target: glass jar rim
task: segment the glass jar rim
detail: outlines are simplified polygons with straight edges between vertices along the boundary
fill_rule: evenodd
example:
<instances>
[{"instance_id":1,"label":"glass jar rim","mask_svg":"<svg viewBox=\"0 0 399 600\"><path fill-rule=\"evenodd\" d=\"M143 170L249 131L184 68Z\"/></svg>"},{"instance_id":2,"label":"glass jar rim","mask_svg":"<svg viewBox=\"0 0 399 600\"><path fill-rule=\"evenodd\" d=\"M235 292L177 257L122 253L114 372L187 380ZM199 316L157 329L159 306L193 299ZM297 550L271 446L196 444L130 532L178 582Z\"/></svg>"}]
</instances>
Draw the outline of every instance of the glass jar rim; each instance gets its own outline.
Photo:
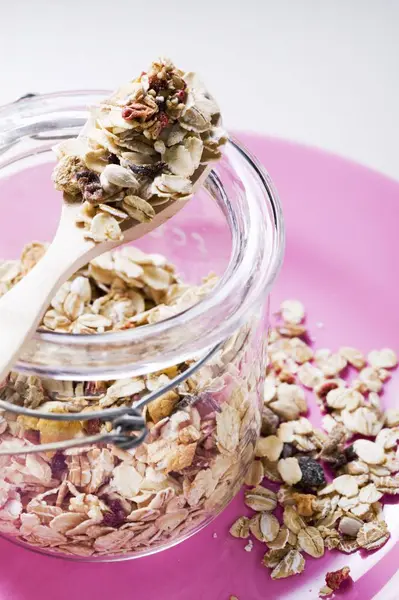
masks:
<instances>
[{"instance_id":1,"label":"glass jar rim","mask_svg":"<svg viewBox=\"0 0 399 600\"><path fill-rule=\"evenodd\" d=\"M149 370L155 371L195 356L228 337L246 321L248 315L268 294L281 267L285 239L282 213L278 195L268 174L252 155L234 138L230 138L224 153L231 165L243 191L241 195L241 222L237 217L217 173L211 172L211 185L217 185L224 195L225 213L232 235L233 247L228 266L215 287L204 299L182 312L160 322L128 330L91 335L50 332L37 332L16 366L16 370L45 377L80 380L101 379L113 379L141 374ZM46 94L25 98L0 108L0 169L26 155L16 154L10 161L7 152L11 140L15 146L42 127L47 133L52 125L59 131L68 121L75 128L81 126L86 116L87 106L110 92L81 90ZM191 331L196 335L200 331L200 339L190 340L187 333ZM179 336L180 344L176 348L176 330L187 334ZM226 298L230 299L228 314L225 309ZM42 356L52 356L50 361Z\"/></svg>"}]
</instances>

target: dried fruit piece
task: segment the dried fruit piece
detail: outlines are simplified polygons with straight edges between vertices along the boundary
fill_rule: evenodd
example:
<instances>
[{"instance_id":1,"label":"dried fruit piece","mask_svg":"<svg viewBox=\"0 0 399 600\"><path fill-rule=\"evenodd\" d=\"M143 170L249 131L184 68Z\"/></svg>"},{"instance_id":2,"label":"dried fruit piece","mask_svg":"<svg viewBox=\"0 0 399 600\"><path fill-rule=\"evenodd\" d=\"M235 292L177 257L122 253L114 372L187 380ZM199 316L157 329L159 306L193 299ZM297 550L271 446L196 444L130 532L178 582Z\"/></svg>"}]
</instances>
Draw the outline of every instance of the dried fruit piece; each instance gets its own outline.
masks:
<instances>
[{"instance_id":1,"label":"dried fruit piece","mask_svg":"<svg viewBox=\"0 0 399 600\"><path fill-rule=\"evenodd\" d=\"M316 500L316 496L309 494L294 493L293 498L296 504L298 514L305 517L311 517L314 513L314 503Z\"/></svg>"},{"instance_id":2,"label":"dried fruit piece","mask_svg":"<svg viewBox=\"0 0 399 600\"><path fill-rule=\"evenodd\" d=\"M301 456L298 459L299 466L302 473L302 478L299 485L303 488L321 487L319 486L325 485L326 481L323 469L317 461L310 457Z\"/></svg>"},{"instance_id":3,"label":"dried fruit piece","mask_svg":"<svg viewBox=\"0 0 399 600\"><path fill-rule=\"evenodd\" d=\"M350 568L345 566L339 570L327 573L325 578L326 584L333 592L340 588L341 584L350 577Z\"/></svg>"}]
</instances>

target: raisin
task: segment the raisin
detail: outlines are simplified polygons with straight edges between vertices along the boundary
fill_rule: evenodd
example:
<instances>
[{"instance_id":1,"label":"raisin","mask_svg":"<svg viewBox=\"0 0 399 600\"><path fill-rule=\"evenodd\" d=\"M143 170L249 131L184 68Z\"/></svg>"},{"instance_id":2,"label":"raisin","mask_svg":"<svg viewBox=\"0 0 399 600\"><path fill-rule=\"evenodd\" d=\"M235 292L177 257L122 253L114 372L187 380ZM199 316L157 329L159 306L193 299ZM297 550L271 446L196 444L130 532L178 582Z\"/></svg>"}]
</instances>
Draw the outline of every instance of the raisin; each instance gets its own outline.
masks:
<instances>
[{"instance_id":1,"label":"raisin","mask_svg":"<svg viewBox=\"0 0 399 600\"><path fill-rule=\"evenodd\" d=\"M103 191L100 183L100 179L98 175L92 171L88 170L84 170L77 172L76 177L79 188L81 191L84 199L90 203L96 204L101 200L103 195Z\"/></svg>"},{"instance_id":2,"label":"raisin","mask_svg":"<svg viewBox=\"0 0 399 600\"><path fill-rule=\"evenodd\" d=\"M296 448L291 444L289 443L284 443L282 452L281 457L282 459L288 458L293 456L298 453L297 452Z\"/></svg>"},{"instance_id":3,"label":"raisin","mask_svg":"<svg viewBox=\"0 0 399 600\"><path fill-rule=\"evenodd\" d=\"M328 572L325 578L327 586L331 588L334 591L338 589L341 585L343 581L349 579L350 575L350 567L343 567L343 568L333 572Z\"/></svg>"},{"instance_id":4,"label":"raisin","mask_svg":"<svg viewBox=\"0 0 399 600\"><path fill-rule=\"evenodd\" d=\"M137 175L141 175L152 178L159 174L166 166L166 162L159 161L153 164L141 165L137 165L130 163L129 167L132 172Z\"/></svg>"},{"instance_id":5,"label":"raisin","mask_svg":"<svg viewBox=\"0 0 399 600\"><path fill-rule=\"evenodd\" d=\"M51 465L52 473L56 478L61 479L64 472L66 471L67 467L66 460L62 452L61 451L57 451L55 455L53 457L51 461Z\"/></svg>"},{"instance_id":6,"label":"raisin","mask_svg":"<svg viewBox=\"0 0 399 600\"><path fill-rule=\"evenodd\" d=\"M299 465L302 473L302 477L301 481L297 484L300 488L304 489L308 488L319 487L326 484L325 474L322 467L317 461L310 457L300 456L298 459Z\"/></svg>"},{"instance_id":7,"label":"raisin","mask_svg":"<svg viewBox=\"0 0 399 600\"><path fill-rule=\"evenodd\" d=\"M110 154L108 158L108 163L111 164L115 164L119 165L120 163L120 161L118 157L114 154L110 153Z\"/></svg>"},{"instance_id":8,"label":"raisin","mask_svg":"<svg viewBox=\"0 0 399 600\"><path fill-rule=\"evenodd\" d=\"M354 449L353 443L345 449L344 452L346 459L347 462L350 462L358 459L358 457Z\"/></svg>"},{"instance_id":9,"label":"raisin","mask_svg":"<svg viewBox=\"0 0 399 600\"><path fill-rule=\"evenodd\" d=\"M114 527L118 527L124 523L126 519L126 514L120 501L116 499L107 499L106 501L107 505L110 510L103 515L103 524L107 526Z\"/></svg>"},{"instance_id":10,"label":"raisin","mask_svg":"<svg viewBox=\"0 0 399 600\"><path fill-rule=\"evenodd\" d=\"M100 419L91 419L93 420L85 421L84 424L84 429L88 435L94 435L99 433L100 431L101 422Z\"/></svg>"}]
</instances>

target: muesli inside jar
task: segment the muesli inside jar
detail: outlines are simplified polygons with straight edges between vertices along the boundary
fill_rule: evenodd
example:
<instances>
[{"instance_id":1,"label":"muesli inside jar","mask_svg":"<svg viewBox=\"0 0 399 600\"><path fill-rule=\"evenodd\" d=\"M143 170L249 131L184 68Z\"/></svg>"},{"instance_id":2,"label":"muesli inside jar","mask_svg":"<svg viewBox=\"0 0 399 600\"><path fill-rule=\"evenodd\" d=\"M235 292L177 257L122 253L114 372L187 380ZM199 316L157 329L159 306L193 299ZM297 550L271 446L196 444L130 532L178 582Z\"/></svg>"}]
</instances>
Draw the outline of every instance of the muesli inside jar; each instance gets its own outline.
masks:
<instances>
[{"instance_id":1,"label":"muesli inside jar","mask_svg":"<svg viewBox=\"0 0 399 600\"><path fill-rule=\"evenodd\" d=\"M42 551L81 557L117 557L123 555L140 555L182 539L205 524L222 509L238 490L252 458L260 424L260 402L264 368L264 348L257 335L258 316L239 329L208 362L175 388L162 395L143 410L149 433L142 445L127 451L111 444L95 445L58 451L0 457L0 532ZM96 258L61 287L44 316L41 328L46 331L93 334L140 327L166 319L196 304L211 291L218 278L211 274L198 287L181 281L174 267L163 256L145 253L131 246ZM13 372L2 382L0 398L21 406L50 413L80 413L82 421L62 422L2 412L1 420L0 450L67 440L109 431L110 422L84 419L85 412L114 407L133 406L146 394L163 386L190 366L191 361L141 376L111 381L61 381ZM2 294L29 271L45 252L45 245L33 243L24 249L20 260L3 262L0 267Z\"/></svg>"}]
</instances>

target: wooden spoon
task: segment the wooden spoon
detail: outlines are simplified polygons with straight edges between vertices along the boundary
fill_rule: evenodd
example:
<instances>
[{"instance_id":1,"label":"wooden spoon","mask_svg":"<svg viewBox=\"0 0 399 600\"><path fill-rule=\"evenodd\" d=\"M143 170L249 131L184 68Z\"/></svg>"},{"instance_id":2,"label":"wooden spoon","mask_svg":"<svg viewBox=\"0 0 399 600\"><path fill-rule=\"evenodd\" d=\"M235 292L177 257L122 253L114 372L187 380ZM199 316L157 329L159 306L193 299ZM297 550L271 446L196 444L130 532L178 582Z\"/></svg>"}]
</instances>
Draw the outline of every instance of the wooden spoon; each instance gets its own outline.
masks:
<instances>
[{"instance_id":1,"label":"wooden spoon","mask_svg":"<svg viewBox=\"0 0 399 600\"><path fill-rule=\"evenodd\" d=\"M0 359L0 382L4 379L20 355L22 346L32 337L56 291L71 275L95 257L120 245L138 239L164 223L184 207L188 199L171 201L154 208L157 214L149 223L142 223L127 221L121 224L124 239L119 241L95 242L84 238L85 231L76 225L76 219L81 207L81 203L71 204L63 203L59 225L53 241L42 258L28 274L0 299L0 328L1 336ZM211 164L199 166L191 178L194 193L201 187L211 170Z\"/></svg>"}]
</instances>

